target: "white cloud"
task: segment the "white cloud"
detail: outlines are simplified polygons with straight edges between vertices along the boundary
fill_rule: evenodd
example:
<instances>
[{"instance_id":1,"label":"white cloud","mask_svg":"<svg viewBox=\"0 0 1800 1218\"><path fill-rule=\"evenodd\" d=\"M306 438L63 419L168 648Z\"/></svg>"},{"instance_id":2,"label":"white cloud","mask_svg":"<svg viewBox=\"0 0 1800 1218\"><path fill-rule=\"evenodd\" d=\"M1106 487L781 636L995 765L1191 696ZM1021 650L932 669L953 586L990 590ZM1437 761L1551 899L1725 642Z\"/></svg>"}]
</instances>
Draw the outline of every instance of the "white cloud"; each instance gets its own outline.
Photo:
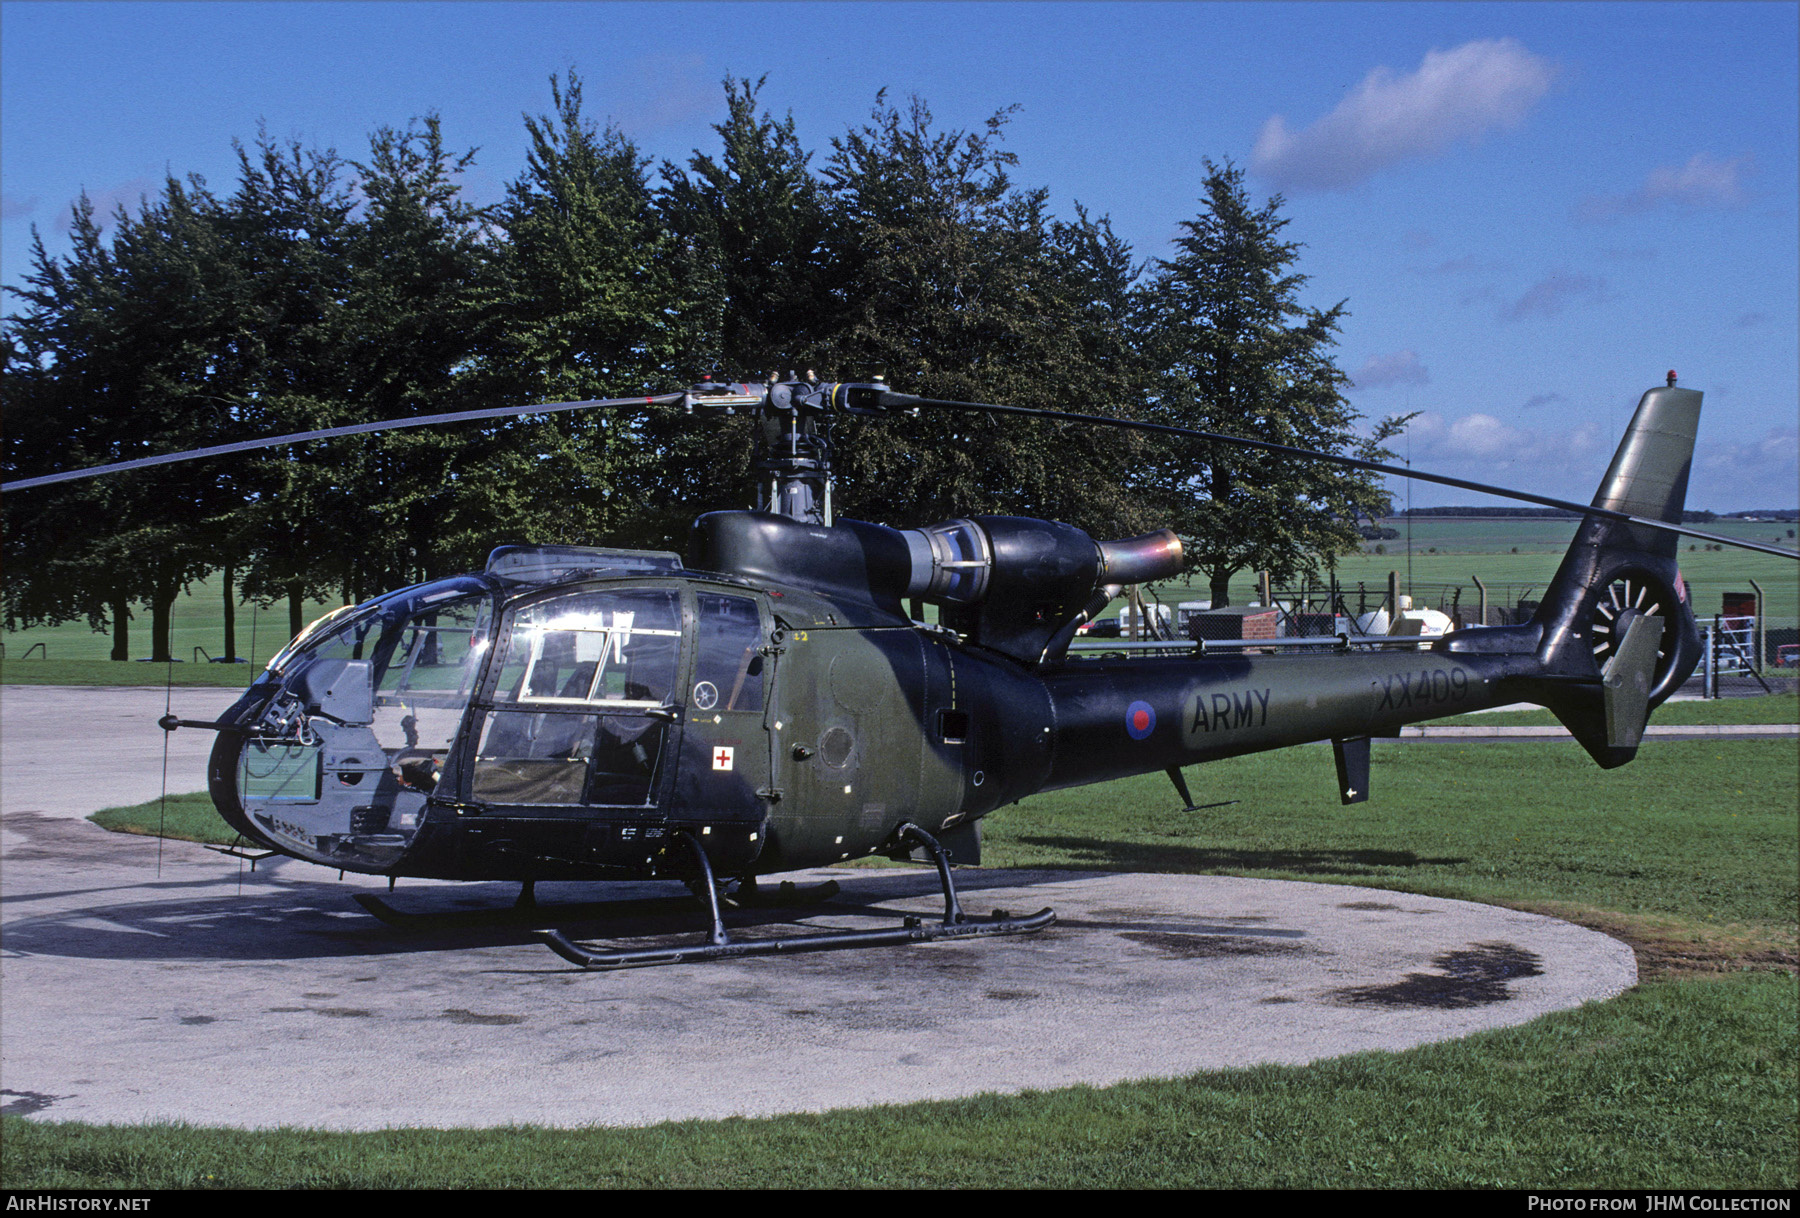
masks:
<instances>
[{"instance_id":1,"label":"white cloud","mask_svg":"<svg viewBox=\"0 0 1800 1218\"><path fill-rule=\"evenodd\" d=\"M1800 430L1770 428L1761 439L1739 444L1702 441L1698 446L1690 485L1689 504L1718 512L1795 506L1797 493L1800 489Z\"/></svg>"},{"instance_id":2,"label":"white cloud","mask_svg":"<svg viewBox=\"0 0 1800 1218\"><path fill-rule=\"evenodd\" d=\"M1417 469L1578 501L1589 496L1603 475L1617 437L1608 436L1598 420L1583 421L1561 430L1518 427L1490 414L1478 412L1452 418L1433 410L1422 413L1409 424L1406 436L1389 442L1390 450L1409 455ZM1425 488L1423 483L1414 491L1415 503Z\"/></svg>"},{"instance_id":3,"label":"white cloud","mask_svg":"<svg viewBox=\"0 0 1800 1218\"><path fill-rule=\"evenodd\" d=\"M1376 68L1333 112L1301 131L1290 130L1283 115L1265 121L1252 154L1252 167L1281 190L1331 190L1351 187L1383 168L1411 158L1437 155L1459 140L1475 141L1491 129L1516 127L1549 91L1557 71L1549 61L1530 53L1513 38L1468 42L1448 51L1430 50L1415 73L1397 77L1386 66Z\"/></svg>"},{"instance_id":4,"label":"white cloud","mask_svg":"<svg viewBox=\"0 0 1800 1218\"><path fill-rule=\"evenodd\" d=\"M1533 285L1517 300L1501 311L1502 320L1515 321L1533 317L1548 317L1560 314L1572 303L1584 301L1601 301L1608 299L1606 279L1557 270Z\"/></svg>"},{"instance_id":5,"label":"white cloud","mask_svg":"<svg viewBox=\"0 0 1800 1218\"><path fill-rule=\"evenodd\" d=\"M1424 385L1430 383L1430 375L1415 352L1409 349L1384 355L1370 356L1359 371L1352 375L1352 385L1359 389L1383 388L1398 385Z\"/></svg>"},{"instance_id":6,"label":"white cloud","mask_svg":"<svg viewBox=\"0 0 1800 1218\"><path fill-rule=\"evenodd\" d=\"M1702 151L1694 155L1683 166L1665 165L1652 170L1637 190L1621 196L1593 196L1583 200L1577 210L1577 218L1603 221L1654 210L1666 206L1685 212L1707 209L1728 209L1742 206L1746 199L1744 181L1753 171L1753 160L1748 153L1726 161Z\"/></svg>"},{"instance_id":7,"label":"white cloud","mask_svg":"<svg viewBox=\"0 0 1800 1218\"><path fill-rule=\"evenodd\" d=\"M1434 410L1422 413L1409 424L1406 434L1388 442L1389 450L1409 456L1415 469L1586 503L1600 483L1620 437L1598 409L1585 420L1565 401L1542 428L1521 426L1491 414L1473 413L1456 418ZM1688 495L1688 506L1719 511L1794 506L1800 482L1800 432L1791 427L1771 428L1758 439L1745 434L1740 443L1701 440L1697 448ZM1414 504L1479 502L1475 494L1419 483L1413 489ZM1403 483L1395 482L1397 493L1404 496Z\"/></svg>"}]
</instances>

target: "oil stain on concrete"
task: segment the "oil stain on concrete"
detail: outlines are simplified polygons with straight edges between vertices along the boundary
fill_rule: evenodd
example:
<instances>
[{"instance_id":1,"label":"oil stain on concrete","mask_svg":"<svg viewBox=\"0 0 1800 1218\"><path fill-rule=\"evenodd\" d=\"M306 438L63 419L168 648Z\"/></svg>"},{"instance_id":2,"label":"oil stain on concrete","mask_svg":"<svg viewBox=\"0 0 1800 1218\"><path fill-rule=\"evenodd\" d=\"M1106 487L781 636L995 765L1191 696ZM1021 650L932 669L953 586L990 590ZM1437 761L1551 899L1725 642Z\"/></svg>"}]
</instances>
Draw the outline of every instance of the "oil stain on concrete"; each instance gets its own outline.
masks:
<instances>
[{"instance_id":1,"label":"oil stain on concrete","mask_svg":"<svg viewBox=\"0 0 1800 1218\"><path fill-rule=\"evenodd\" d=\"M1446 1009L1460 1009L1508 1001L1512 996L1507 984L1510 979L1542 975L1542 958L1527 950L1505 942L1475 944L1465 949L1444 953L1432 959L1437 973L1411 973L1399 982L1335 990L1333 997L1339 1002L1352 1005Z\"/></svg>"}]
</instances>

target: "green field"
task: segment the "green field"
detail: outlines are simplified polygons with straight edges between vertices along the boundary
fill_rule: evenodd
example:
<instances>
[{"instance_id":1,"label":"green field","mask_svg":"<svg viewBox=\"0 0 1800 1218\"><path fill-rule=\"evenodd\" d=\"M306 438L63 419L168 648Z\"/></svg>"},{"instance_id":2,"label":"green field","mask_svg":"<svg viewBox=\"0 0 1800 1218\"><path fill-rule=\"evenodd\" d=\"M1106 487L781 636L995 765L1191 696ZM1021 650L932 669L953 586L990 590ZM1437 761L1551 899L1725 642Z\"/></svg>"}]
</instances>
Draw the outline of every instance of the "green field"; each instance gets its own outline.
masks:
<instances>
[{"instance_id":1,"label":"green field","mask_svg":"<svg viewBox=\"0 0 1800 1218\"><path fill-rule=\"evenodd\" d=\"M1490 584L1536 585L1540 591L1553 575L1574 534L1575 522L1534 518L1440 518L1414 522L1411 546L1411 579L1417 583L1470 583L1471 574ZM1682 538L1678 566L1689 585L1696 613L1704 618L1719 612L1724 592L1750 592L1749 579L1755 579L1765 591L1767 616L1775 623L1793 625L1800 612L1800 562L1741 550L1707 550L1705 542ZM1364 545L1364 553L1340 560L1338 575L1341 586L1364 581L1371 590L1385 590L1388 571L1398 571L1404 593L1409 571L1404 519L1396 518L1381 522L1402 532L1400 539ZM1715 522L1697 527L1722 535L1793 549L1797 540L1786 535L1792 524ZM1385 546L1386 554L1375 554L1375 545Z\"/></svg>"},{"instance_id":2,"label":"green field","mask_svg":"<svg viewBox=\"0 0 1800 1218\"><path fill-rule=\"evenodd\" d=\"M989 865L1226 874L1346 883L1463 898L1555 914L1624 938L1638 953L1641 985L1619 998L1503 1030L1396 1054L1368 1053L1302 1067L1256 1067L1161 1081L756 1120L673 1123L646 1129L389 1130L375 1133L90 1126L6 1118L0 1183L16 1188L1057 1187L1791 1188L1800 1183L1795 1062L1800 881L1800 758L1790 741L1652 742L1631 767L1603 773L1571 743L1376 744L1371 803L1339 806L1328 748L1314 745L1190 770L1200 802L1238 801L1209 811L1184 813L1161 775L1034 797L987 820ZM1683 722L1793 722L1800 702L1792 697L1675 704ZM200 797L172 802L167 823L222 829ZM148 804L121 817L142 823L160 814Z\"/></svg>"},{"instance_id":3,"label":"green field","mask_svg":"<svg viewBox=\"0 0 1800 1218\"><path fill-rule=\"evenodd\" d=\"M1476 593L1470 576L1479 576L1491 589L1502 584L1536 588L1535 600L1552 577L1574 534L1575 522L1534 518L1440 518L1413 522L1410 565L1403 518L1381 522L1402 531L1399 539L1365 543L1362 554L1340 558L1336 572L1340 588L1354 590L1359 582L1369 590L1371 608L1385 593L1389 571L1399 573L1402 594L1412 584L1465 584L1464 605L1472 604ZM1683 538L1678 562L1698 615L1704 619L1721 611L1723 593L1752 591L1748 581L1754 579L1762 586L1769 625L1795 625L1800 618L1800 562L1741 550L1706 551L1704 543ZM1716 522L1702 527L1717 534L1793 548L1796 539L1784 536L1791 525ZM1208 598L1204 580L1184 591L1180 585L1157 585L1162 601ZM1233 581L1233 599L1237 604L1254 599L1254 575L1242 574Z\"/></svg>"},{"instance_id":4,"label":"green field","mask_svg":"<svg viewBox=\"0 0 1800 1218\"><path fill-rule=\"evenodd\" d=\"M223 655L223 611L222 576L216 574L191 585L186 595L178 599L172 611L171 653L186 665L205 664L207 657ZM112 645L110 632L92 630L84 620L55 626L0 633L8 666L30 660L109 662ZM251 660L250 671L265 663L289 640L286 601L268 607L240 603L235 613L238 657ZM150 613L140 606L134 613L130 636L133 658L151 655ZM307 602L302 614L307 622L336 607L338 602ZM131 678L132 683L163 684L163 666L157 664L154 677L139 675ZM153 667L144 663L136 668L148 671ZM249 675L234 684L248 684Z\"/></svg>"}]
</instances>

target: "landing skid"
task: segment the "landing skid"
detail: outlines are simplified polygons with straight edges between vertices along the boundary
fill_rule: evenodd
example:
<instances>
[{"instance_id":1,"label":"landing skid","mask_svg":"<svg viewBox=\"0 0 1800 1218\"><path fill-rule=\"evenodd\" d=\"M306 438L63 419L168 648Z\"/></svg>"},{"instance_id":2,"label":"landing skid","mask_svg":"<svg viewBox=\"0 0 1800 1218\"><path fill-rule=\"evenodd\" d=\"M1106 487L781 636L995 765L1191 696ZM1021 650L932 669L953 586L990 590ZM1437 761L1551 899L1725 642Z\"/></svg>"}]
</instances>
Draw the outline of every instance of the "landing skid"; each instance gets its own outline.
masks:
<instances>
[{"instance_id":1,"label":"landing skid","mask_svg":"<svg viewBox=\"0 0 1800 1218\"><path fill-rule=\"evenodd\" d=\"M1051 908L1017 919L997 910L991 920L971 921L961 908L952 882L948 858L939 843L919 827L907 823L899 828L899 841L923 844L934 856L945 899L943 921L929 924L922 917L906 916L901 926L881 930L833 932L734 942L724 928L710 863L697 837L681 829L675 832L688 846L702 875L701 887L709 898L711 926L705 943L697 945L602 952L584 947L557 930L539 930L536 935L558 955L586 969L600 971L753 956L850 949L923 942L946 939L1026 933L1044 929L1056 920ZM783 886L782 898L788 897L788 886Z\"/></svg>"}]
</instances>

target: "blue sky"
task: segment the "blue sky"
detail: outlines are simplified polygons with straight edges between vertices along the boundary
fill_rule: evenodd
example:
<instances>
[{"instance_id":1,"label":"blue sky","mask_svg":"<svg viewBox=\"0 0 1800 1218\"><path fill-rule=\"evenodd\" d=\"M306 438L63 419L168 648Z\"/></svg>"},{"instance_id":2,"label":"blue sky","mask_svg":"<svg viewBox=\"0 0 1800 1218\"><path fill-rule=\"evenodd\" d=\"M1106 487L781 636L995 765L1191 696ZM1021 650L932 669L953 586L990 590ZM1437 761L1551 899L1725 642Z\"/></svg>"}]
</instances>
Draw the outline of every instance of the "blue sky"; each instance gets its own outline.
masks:
<instances>
[{"instance_id":1,"label":"blue sky","mask_svg":"<svg viewBox=\"0 0 1800 1218\"><path fill-rule=\"evenodd\" d=\"M1800 70L1800 4L1053 4L205 3L5 3L0 4L0 283L22 280L34 223L53 251L64 248L68 206L83 189L106 211L158 190L164 172L203 174L222 193L233 186L233 141L268 132L360 156L369 130L436 110L453 145L480 149L465 189L488 202L524 167L523 113L548 109L550 73L578 70L595 119L611 119L658 160L715 148L724 76L768 77L762 99L823 156L831 137L867 117L877 91L924 97L942 127L973 128L1002 107L1019 106L1006 132L1021 184L1049 187L1056 211L1106 213L1142 259L1168 255L1179 222L1196 213L1206 158L1243 163L1257 195L1283 193L1311 304L1349 303L1338 355L1365 415L1421 412L1399 449L1421 467L1583 500L1591 495L1637 395L1673 368L1708 400L1689 504L1723 511L1800 502ZM1471 498L1417 485L1416 505Z\"/></svg>"}]
</instances>

